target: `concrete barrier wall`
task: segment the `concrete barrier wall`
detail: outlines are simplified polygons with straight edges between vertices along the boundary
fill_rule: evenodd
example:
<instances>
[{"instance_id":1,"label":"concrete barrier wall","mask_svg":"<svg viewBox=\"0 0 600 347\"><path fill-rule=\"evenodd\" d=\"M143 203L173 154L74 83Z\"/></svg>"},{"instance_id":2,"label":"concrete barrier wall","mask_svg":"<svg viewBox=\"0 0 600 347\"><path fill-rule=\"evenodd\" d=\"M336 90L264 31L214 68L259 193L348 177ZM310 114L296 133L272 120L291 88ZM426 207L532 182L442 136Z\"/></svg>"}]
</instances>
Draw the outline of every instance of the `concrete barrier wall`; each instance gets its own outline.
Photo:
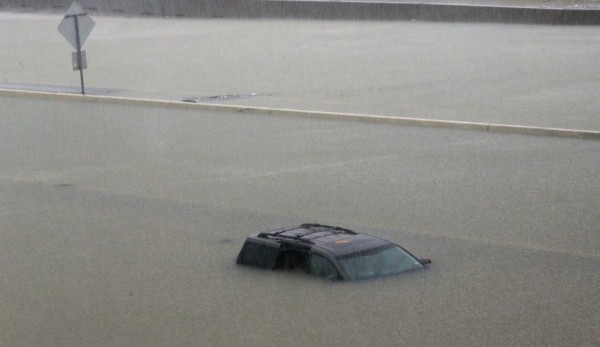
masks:
<instances>
[{"instance_id":1,"label":"concrete barrier wall","mask_svg":"<svg viewBox=\"0 0 600 347\"><path fill-rule=\"evenodd\" d=\"M354 2L350 3L331 2L285 1L263 1L241 0L229 0L224 3L219 1L203 1L201 5L197 5L192 9L198 12L190 12L184 1L179 4L174 3L165 7L165 15L169 16L214 17L255 18L297 18L320 19L381 20L408 20L416 18L419 4L405 4L398 6L399 4L384 3L380 4Z\"/></svg>"},{"instance_id":2,"label":"concrete barrier wall","mask_svg":"<svg viewBox=\"0 0 600 347\"><path fill-rule=\"evenodd\" d=\"M163 16L164 11L163 0L129 0L125 1L121 0L78 0L78 3L83 7L91 11L106 14L118 14L138 16L142 15L157 16Z\"/></svg>"},{"instance_id":3,"label":"concrete barrier wall","mask_svg":"<svg viewBox=\"0 0 600 347\"><path fill-rule=\"evenodd\" d=\"M395 3L372 3L325 1L287 1L265 0L85 0L77 1L92 13L138 16L148 15L153 16L210 18L214 17L237 18L287 18L373 20L408 20L458 22L488 22L579 25L600 25L600 10L523 8L455 5ZM25 11L46 10L65 11L73 0L0 0L0 9L15 9Z\"/></svg>"}]
</instances>

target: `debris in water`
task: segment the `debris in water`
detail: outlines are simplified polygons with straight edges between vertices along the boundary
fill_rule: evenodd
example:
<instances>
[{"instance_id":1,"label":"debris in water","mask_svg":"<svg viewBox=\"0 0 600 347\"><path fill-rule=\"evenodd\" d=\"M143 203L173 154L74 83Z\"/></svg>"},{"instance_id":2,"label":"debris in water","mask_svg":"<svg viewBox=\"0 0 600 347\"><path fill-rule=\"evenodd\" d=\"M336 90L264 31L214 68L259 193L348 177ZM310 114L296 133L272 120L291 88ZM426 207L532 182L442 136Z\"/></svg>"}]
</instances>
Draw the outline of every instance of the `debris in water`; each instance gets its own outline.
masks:
<instances>
[{"instance_id":1,"label":"debris in water","mask_svg":"<svg viewBox=\"0 0 600 347\"><path fill-rule=\"evenodd\" d=\"M186 102L195 103L213 101L221 101L235 99L241 99L253 97L260 96L259 94L255 93L248 94L230 94L210 96L187 97L180 100Z\"/></svg>"}]
</instances>

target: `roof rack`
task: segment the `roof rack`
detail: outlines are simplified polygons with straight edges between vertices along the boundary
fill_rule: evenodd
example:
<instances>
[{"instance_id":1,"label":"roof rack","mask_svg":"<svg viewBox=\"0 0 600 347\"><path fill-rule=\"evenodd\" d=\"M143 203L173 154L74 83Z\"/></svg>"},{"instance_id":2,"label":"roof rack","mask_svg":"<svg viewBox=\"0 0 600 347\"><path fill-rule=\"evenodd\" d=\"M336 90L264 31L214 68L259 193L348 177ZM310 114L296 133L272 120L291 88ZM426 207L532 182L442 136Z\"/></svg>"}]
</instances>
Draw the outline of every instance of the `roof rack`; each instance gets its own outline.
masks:
<instances>
[{"instance_id":1,"label":"roof rack","mask_svg":"<svg viewBox=\"0 0 600 347\"><path fill-rule=\"evenodd\" d=\"M351 230L335 226L331 226L318 224L314 223L304 223L297 227L287 229L283 229L276 231L272 231L262 232L258 234L258 237L265 238L274 238L294 240L301 240L308 243L315 243L311 240L303 240L304 237L312 234L329 231L332 231L332 233L341 233L353 235L359 234ZM286 232L292 231L299 229L305 229L309 230L305 233L301 233L294 235L285 235Z\"/></svg>"}]
</instances>

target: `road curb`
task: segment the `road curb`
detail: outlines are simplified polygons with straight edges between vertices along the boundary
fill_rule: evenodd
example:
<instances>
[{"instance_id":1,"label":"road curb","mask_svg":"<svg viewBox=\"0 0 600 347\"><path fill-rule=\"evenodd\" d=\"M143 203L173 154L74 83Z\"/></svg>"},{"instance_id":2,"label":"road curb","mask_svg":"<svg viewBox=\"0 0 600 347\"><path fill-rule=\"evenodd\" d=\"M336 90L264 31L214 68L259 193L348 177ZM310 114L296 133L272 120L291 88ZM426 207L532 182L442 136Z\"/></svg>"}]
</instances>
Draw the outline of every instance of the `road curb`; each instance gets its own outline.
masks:
<instances>
[{"instance_id":1,"label":"road curb","mask_svg":"<svg viewBox=\"0 0 600 347\"><path fill-rule=\"evenodd\" d=\"M68 94L31 91L0 89L0 96L7 97L34 98L62 101L84 102L147 107L157 107L179 109L241 113L260 115L279 116L333 120L355 121L382 124L429 127L502 133L506 133L535 136L549 136L600 140L600 131L526 126L503 124L456 121L403 117L396 117L360 114L330 112L308 111L291 109L256 107L233 105L198 103L192 103L177 101L158 100L107 96Z\"/></svg>"}]
</instances>

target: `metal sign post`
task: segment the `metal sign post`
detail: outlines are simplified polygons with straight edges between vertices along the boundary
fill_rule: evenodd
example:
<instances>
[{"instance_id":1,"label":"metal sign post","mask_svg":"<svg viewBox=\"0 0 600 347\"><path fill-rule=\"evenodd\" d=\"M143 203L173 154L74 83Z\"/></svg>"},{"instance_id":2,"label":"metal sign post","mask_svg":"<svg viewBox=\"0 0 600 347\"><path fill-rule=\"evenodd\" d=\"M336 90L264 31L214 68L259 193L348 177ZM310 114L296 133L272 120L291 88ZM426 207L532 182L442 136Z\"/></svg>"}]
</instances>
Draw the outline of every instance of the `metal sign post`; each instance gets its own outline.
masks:
<instances>
[{"instance_id":1,"label":"metal sign post","mask_svg":"<svg viewBox=\"0 0 600 347\"><path fill-rule=\"evenodd\" d=\"M82 95L85 95L84 81L83 74L83 68L81 50L79 27L78 15L73 15L75 26L76 33L77 49L77 66L80 72L81 87Z\"/></svg>"},{"instance_id":2,"label":"metal sign post","mask_svg":"<svg viewBox=\"0 0 600 347\"><path fill-rule=\"evenodd\" d=\"M81 94L85 96L85 91L83 74L83 70L87 68L86 53L81 49L95 24L79 4L73 2L58 27L58 31L62 33L67 40L77 51L73 53L72 64L73 66L73 70L80 70L81 90Z\"/></svg>"}]
</instances>

